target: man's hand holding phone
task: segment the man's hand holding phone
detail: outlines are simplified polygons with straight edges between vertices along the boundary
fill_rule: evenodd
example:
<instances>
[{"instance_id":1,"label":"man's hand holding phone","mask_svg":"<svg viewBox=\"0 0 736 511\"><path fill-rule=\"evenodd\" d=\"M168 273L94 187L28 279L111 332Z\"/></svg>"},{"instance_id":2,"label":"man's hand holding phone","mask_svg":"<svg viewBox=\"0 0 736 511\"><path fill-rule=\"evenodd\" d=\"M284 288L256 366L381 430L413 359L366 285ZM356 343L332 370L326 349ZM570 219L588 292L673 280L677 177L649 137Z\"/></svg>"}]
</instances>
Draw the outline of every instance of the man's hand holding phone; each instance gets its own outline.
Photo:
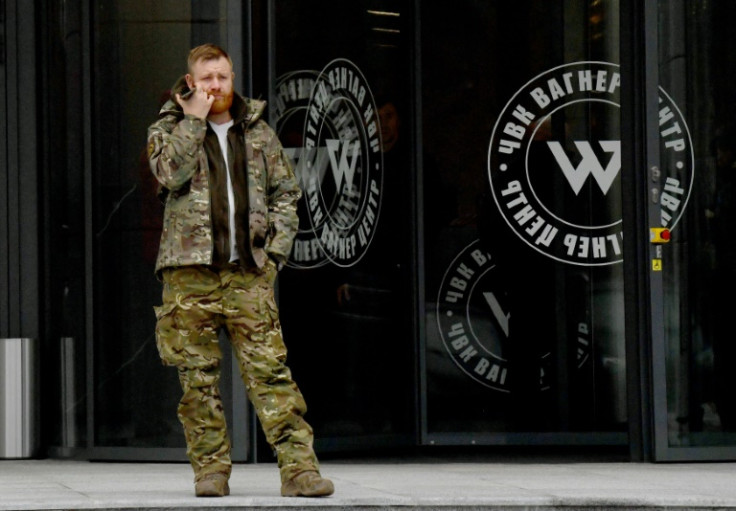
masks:
<instances>
[{"instance_id":1,"label":"man's hand holding phone","mask_svg":"<svg viewBox=\"0 0 736 511\"><path fill-rule=\"evenodd\" d=\"M190 114L205 120L209 113L211 106L215 100L214 96L209 94L201 87L195 84L196 86L183 94L176 94L176 100L182 107L184 114Z\"/></svg>"}]
</instances>

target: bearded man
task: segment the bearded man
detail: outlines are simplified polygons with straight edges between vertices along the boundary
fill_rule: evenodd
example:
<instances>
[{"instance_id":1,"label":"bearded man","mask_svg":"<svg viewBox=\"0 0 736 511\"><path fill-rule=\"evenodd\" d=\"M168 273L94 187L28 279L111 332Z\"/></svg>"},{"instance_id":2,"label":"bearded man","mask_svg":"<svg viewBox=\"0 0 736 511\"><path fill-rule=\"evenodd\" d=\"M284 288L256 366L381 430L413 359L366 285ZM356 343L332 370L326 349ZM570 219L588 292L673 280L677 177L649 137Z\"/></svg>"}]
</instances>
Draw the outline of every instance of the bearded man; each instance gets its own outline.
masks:
<instances>
[{"instance_id":1,"label":"bearded man","mask_svg":"<svg viewBox=\"0 0 736 511\"><path fill-rule=\"evenodd\" d=\"M162 234L155 272L163 284L163 304L156 308L156 342L163 364L176 367L184 394L177 409L187 442L187 453L195 474L196 496L228 496L231 468L230 443L218 385L222 355L217 332L225 327L250 399L267 439L277 455L284 496L327 496L335 491L332 482L321 477L313 446L313 431L303 417L307 406L285 363L287 357L274 296L274 284L278 270L284 266L298 228L296 205L301 195L291 163L275 133L261 117L266 102L245 98L234 92L232 61L223 49L210 43L191 49L188 58L188 72L172 90L172 99L161 108L159 120L148 128L148 159L165 204Z\"/></svg>"}]
</instances>

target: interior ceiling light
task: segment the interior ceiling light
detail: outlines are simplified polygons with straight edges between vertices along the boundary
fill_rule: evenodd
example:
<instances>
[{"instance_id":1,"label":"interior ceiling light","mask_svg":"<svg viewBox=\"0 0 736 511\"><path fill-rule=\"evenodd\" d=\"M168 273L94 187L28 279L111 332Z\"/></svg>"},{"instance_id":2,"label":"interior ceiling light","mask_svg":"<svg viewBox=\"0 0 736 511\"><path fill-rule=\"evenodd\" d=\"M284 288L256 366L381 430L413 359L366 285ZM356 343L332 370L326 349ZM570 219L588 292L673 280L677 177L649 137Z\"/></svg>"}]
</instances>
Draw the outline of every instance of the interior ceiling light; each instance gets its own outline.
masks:
<instances>
[{"instance_id":1,"label":"interior ceiling light","mask_svg":"<svg viewBox=\"0 0 736 511\"><path fill-rule=\"evenodd\" d=\"M367 10L367 13L378 16L385 16L400 17L400 13L387 11L369 10Z\"/></svg>"}]
</instances>

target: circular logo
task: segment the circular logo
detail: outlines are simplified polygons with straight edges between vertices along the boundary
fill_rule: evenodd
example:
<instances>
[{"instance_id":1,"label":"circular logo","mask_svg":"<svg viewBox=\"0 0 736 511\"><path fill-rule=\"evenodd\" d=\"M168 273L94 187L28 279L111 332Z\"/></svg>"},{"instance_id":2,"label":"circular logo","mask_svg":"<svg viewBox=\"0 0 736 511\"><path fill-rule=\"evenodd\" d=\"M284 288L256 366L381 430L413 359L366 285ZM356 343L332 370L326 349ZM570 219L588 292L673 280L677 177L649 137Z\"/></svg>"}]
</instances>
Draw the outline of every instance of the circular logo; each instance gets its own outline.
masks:
<instances>
[{"instance_id":1,"label":"circular logo","mask_svg":"<svg viewBox=\"0 0 736 511\"><path fill-rule=\"evenodd\" d=\"M316 78L304 115L303 144L300 160L307 216L316 242L309 249L318 247L327 259L337 266L348 267L357 263L366 252L373 238L380 210L383 175L383 160L380 137L380 125L373 95L361 71L350 60L336 59L329 63Z\"/></svg>"},{"instance_id":2,"label":"circular logo","mask_svg":"<svg viewBox=\"0 0 736 511\"><path fill-rule=\"evenodd\" d=\"M543 255L564 263L586 266L603 266L621 262L623 237L621 205L620 76L618 65L604 62L577 62L560 66L542 73L523 86L505 106L493 129L488 154L488 175L494 199L505 221L522 240ZM663 190L660 197L662 225L672 230L682 215L692 187L694 160L690 135L685 120L671 98L660 87L659 114Z\"/></svg>"},{"instance_id":3,"label":"circular logo","mask_svg":"<svg viewBox=\"0 0 736 511\"><path fill-rule=\"evenodd\" d=\"M299 70L285 74L277 79L273 105L276 116L276 130L285 152L294 161L294 171L301 190L305 190L308 182L308 174L305 169L306 159L302 158L303 148L303 130L311 94L319 73L313 70ZM311 225L308 215L306 195L304 193L297 206L300 222L290 256L287 262L288 267L299 269L317 268L329 262Z\"/></svg>"},{"instance_id":4,"label":"circular logo","mask_svg":"<svg viewBox=\"0 0 736 511\"><path fill-rule=\"evenodd\" d=\"M509 364L509 343L521 340L511 341L511 316L515 312L509 309L507 290L500 286L499 268L490 253L482 249L479 240L475 240L463 249L450 264L443 278L438 295L436 315L440 336L447 352L458 367L473 380L491 389L509 393L513 376ZM581 316L575 324L576 363L578 368L582 367L589 358L590 350L590 331L587 318ZM549 390L549 366L551 362L551 352L539 353L539 390Z\"/></svg>"}]
</instances>

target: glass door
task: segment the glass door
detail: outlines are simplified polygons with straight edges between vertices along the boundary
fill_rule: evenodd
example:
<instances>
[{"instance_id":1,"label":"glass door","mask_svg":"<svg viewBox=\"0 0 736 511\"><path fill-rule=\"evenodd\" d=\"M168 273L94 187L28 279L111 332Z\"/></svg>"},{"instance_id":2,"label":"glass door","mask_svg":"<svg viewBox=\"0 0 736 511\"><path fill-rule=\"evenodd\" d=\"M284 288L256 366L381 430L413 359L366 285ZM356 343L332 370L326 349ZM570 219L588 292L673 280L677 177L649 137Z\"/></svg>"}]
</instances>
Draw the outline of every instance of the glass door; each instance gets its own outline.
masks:
<instances>
[{"instance_id":1,"label":"glass door","mask_svg":"<svg viewBox=\"0 0 736 511\"><path fill-rule=\"evenodd\" d=\"M428 444L488 444L627 445L627 411L622 232L620 72L618 2L529 0L514 2L458 0L452 10L441 4L421 3L421 53L422 129L421 204L423 213L422 414L422 442Z\"/></svg>"},{"instance_id":2,"label":"glass door","mask_svg":"<svg viewBox=\"0 0 736 511\"><path fill-rule=\"evenodd\" d=\"M314 426L316 450L321 452L415 444L416 399L414 264L414 172L411 149L415 134L412 118L413 78L411 65L413 2L402 0L279 0L267 3L274 33L270 43L273 87L269 103L269 114L287 151L294 160L303 195L299 205L300 226L289 262L279 275L279 296L282 326L289 351L289 364L310 408L306 419Z\"/></svg>"},{"instance_id":3,"label":"glass door","mask_svg":"<svg viewBox=\"0 0 736 511\"><path fill-rule=\"evenodd\" d=\"M186 71L186 59L190 48L209 41L227 48L233 59L237 90L242 91L243 38L241 3L228 0L148 3L137 0L116 1L98 0L90 3L91 56L89 64L91 110L90 156L88 210L93 212L88 225L88 297L92 313L88 331L88 394L94 398L88 401L89 440L94 457L113 459L184 459L184 438L175 412L181 391L176 370L162 366L154 343L155 318L151 307L161 304L161 284L153 274L164 209L156 195L156 183L146 161L146 128L157 119L159 109L169 97L172 86ZM246 459L248 447L245 393L229 349L224 349L220 389L225 404L235 460Z\"/></svg>"},{"instance_id":4,"label":"glass door","mask_svg":"<svg viewBox=\"0 0 736 511\"><path fill-rule=\"evenodd\" d=\"M736 244L734 234L736 209L736 104L732 98L732 85L736 75L736 37L729 22L736 14L736 5L728 1L699 2L662 0L647 2L646 17L647 33L659 36L647 48L647 73L657 80L658 87L647 96L649 145L657 149L648 163L650 228L653 242L650 247L650 274L652 309L652 365L655 458L662 461L681 460L736 459L736 403L731 392L735 353L730 292L736 283ZM671 233L669 242L657 243L662 228Z\"/></svg>"},{"instance_id":5,"label":"glass door","mask_svg":"<svg viewBox=\"0 0 736 511\"><path fill-rule=\"evenodd\" d=\"M50 213L48 232L50 328L60 341L50 355L60 362L47 381L59 406L53 410L52 453L96 459L185 460L185 442L175 411L182 394L175 369L162 367L155 344L153 307L161 302L161 285L153 275L163 212L156 194L156 184L146 161L146 129L156 118L175 81L186 72L186 60L190 47L210 41L228 48L236 70L236 86L240 91L244 57L242 2L197 0L156 2L95 0L49 3L42 13L50 29L45 42L49 87L44 88L49 155L47 199ZM244 460L249 456L247 406L237 367L224 364L221 387L233 432L233 459Z\"/></svg>"}]
</instances>

